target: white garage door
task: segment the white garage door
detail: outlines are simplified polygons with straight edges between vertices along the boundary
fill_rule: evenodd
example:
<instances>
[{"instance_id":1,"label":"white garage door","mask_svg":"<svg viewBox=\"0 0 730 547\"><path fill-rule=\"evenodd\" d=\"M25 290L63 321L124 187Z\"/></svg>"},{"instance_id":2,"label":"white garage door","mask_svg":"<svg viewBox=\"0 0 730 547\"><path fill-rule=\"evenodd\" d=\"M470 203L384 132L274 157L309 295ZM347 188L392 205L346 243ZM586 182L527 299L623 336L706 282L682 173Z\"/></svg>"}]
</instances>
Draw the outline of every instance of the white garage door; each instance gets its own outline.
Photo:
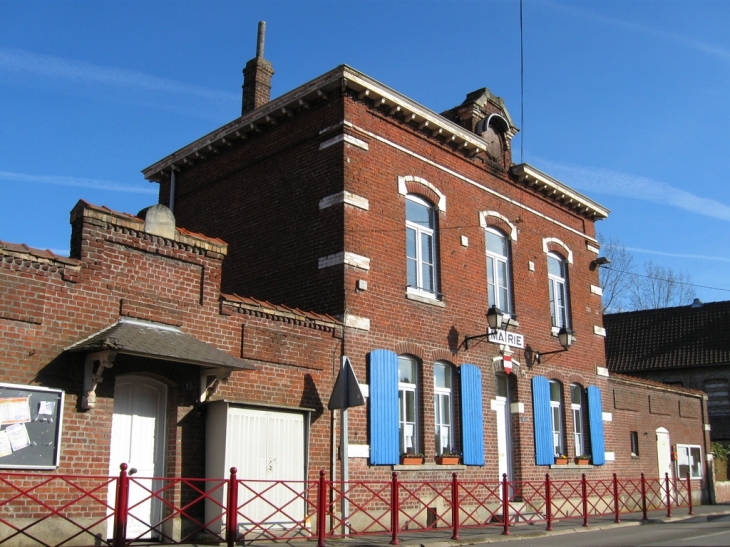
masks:
<instances>
[{"instance_id":1,"label":"white garage door","mask_svg":"<svg viewBox=\"0 0 730 547\"><path fill-rule=\"evenodd\" d=\"M305 466L304 415L300 413L233 407L229 407L227 424L226 469L237 467L239 479L246 483L239 488L240 521L257 524L262 523L287 525L293 522L300 522L304 517L304 501L298 494L304 491ZM286 485L275 481L287 481Z\"/></svg>"}]
</instances>

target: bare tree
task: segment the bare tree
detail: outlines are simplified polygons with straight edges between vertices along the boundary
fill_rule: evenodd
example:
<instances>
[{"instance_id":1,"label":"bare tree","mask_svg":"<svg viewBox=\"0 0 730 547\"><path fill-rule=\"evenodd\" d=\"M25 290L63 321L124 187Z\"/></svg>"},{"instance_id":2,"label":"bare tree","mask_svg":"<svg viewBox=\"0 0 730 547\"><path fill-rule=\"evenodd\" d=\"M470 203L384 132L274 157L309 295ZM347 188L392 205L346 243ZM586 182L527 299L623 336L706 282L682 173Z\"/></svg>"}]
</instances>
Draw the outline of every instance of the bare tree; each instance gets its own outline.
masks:
<instances>
[{"instance_id":1,"label":"bare tree","mask_svg":"<svg viewBox=\"0 0 730 547\"><path fill-rule=\"evenodd\" d=\"M633 276L633 282L630 288L630 297L631 307L636 310L645 309L654 309L691 304L696 295L691 278L686 272L677 272L666 266L655 264L651 261L646 261L644 265L644 274L640 276Z\"/></svg>"},{"instance_id":2,"label":"bare tree","mask_svg":"<svg viewBox=\"0 0 730 547\"><path fill-rule=\"evenodd\" d=\"M599 269L600 282L603 292L603 313L616 313L630 309L629 290L633 282L634 274L633 256L618 239L612 239L606 240L599 232L598 240L601 245L601 255L606 257L612 262L608 265Z\"/></svg>"},{"instance_id":3,"label":"bare tree","mask_svg":"<svg viewBox=\"0 0 730 547\"><path fill-rule=\"evenodd\" d=\"M618 239L607 240L599 233L598 240L601 245L601 255L607 257L611 262L599 269L600 282L603 292L603 313L613 313L645 309L653 309L691 304L696 295L691 278L687 273L648 261L643 264L643 272L637 272L634 266L633 256Z\"/></svg>"}]
</instances>

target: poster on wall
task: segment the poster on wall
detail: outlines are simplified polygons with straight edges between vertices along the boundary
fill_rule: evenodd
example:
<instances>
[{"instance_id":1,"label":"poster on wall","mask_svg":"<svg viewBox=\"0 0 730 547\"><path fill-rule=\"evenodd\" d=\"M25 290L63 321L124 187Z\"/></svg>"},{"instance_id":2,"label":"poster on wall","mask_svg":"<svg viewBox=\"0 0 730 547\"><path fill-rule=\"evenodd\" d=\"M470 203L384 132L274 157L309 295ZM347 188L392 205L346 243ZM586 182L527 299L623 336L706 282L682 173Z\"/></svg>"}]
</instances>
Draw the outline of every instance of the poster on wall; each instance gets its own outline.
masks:
<instances>
[{"instance_id":1,"label":"poster on wall","mask_svg":"<svg viewBox=\"0 0 730 547\"><path fill-rule=\"evenodd\" d=\"M63 407L64 403L64 391L34 386L26 386L0 383L0 468L11 469L55 469L59 465Z\"/></svg>"}]
</instances>

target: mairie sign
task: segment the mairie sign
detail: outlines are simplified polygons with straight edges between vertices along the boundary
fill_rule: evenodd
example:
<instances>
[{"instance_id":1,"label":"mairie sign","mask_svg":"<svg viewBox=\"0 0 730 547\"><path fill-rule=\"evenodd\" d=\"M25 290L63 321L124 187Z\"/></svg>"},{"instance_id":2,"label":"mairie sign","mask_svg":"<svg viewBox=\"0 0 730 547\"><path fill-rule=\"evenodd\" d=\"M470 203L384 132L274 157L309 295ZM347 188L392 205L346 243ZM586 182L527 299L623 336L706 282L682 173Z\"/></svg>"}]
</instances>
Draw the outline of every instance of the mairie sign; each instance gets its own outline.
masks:
<instances>
[{"instance_id":1,"label":"mairie sign","mask_svg":"<svg viewBox=\"0 0 730 547\"><path fill-rule=\"evenodd\" d=\"M505 330L500 329L490 333L488 340L493 343L501 344L519 348L524 349L524 336L519 334L505 331Z\"/></svg>"}]
</instances>

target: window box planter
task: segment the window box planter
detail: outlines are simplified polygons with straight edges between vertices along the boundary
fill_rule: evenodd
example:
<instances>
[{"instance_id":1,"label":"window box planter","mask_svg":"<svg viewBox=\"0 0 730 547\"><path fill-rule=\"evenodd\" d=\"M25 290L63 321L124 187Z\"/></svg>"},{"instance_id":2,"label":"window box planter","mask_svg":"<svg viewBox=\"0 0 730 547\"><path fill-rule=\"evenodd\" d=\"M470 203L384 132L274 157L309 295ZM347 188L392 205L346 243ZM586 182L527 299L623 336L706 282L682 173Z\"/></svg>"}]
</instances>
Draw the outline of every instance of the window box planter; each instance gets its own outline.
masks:
<instances>
[{"instance_id":1,"label":"window box planter","mask_svg":"<svg viewBox=\"0 0 730 547\"><path fill-rule=\"evenodd\" d=\"M415 455L402 455L401 458L401 465L422 465L424 461L424 457Z\"/></svg>"},{"instance_id":2,"label":"window box planter","mask_svg":"<svg viewBox=\"0 0 730 547\"><path fill-rule=\"evenodd\" d=\"M590 461L590 458L576 457L574 460L576 465L589 465Z\"/></svg>"},{"instance_id":3,"label":"window box planter","mask_svg":"<svg viewBox=\"0 0 730 547\"><path fill-rule=\"evenodd\" d=\"M569 460L568 459L567 457L563 458L555 458L555 465L567 465Z\"/></svg>"},{"instance_id":4,"label":"window box planter","mask_svg":"<svg viewBox=\"0 0 730 547\"><path fill-rule=\"evenodd\" d=\"M435 460L437 464L442 465L458 465L460 462L460 456L456 455L442 455L440 456L436 456Z\"/></svg>"}]
</instances>

